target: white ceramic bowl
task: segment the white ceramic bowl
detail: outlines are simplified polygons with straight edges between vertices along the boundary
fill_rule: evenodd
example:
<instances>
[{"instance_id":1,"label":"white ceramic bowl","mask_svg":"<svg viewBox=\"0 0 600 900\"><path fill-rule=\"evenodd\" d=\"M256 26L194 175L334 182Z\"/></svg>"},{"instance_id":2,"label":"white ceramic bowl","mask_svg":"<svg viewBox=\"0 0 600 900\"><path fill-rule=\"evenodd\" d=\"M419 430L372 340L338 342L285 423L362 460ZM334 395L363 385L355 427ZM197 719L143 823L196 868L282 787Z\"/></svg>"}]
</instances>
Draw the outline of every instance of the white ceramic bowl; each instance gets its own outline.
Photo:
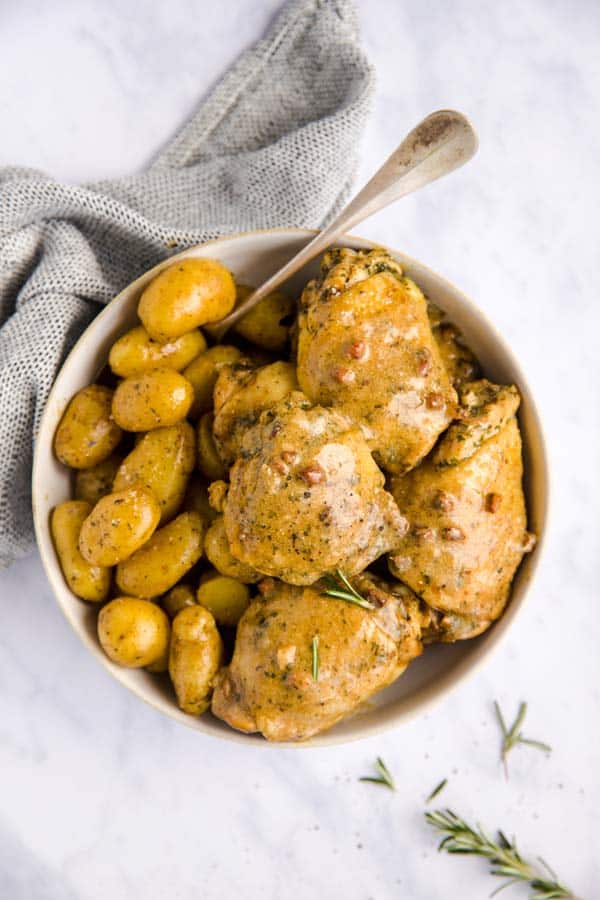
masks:
<instances>
[{"instance_id":1,"label":"white ceramic bowl","mask_svg":"<svg viewBox=\"0 0 600 900\"><path fill-rule=\"evenodd\" d=\"M189 727L217 737L243 743L268 744L260 736L239 734L207 713L201 717L188 716L178 709L166 681L142 671L117 667L103 654L96 637L97 609L75 598L64 582L51 539L49 524L51 508L71 497L72 475L55 459L52 448L54 432L69 400L77 391L93 381L106 362L109 349L117 337L136 323L136 306L142 289L160 270L175 260L190 257L215 257L225 264L242 284L260 284L305 244L311 233L303 229L276 229L228 236L188 250L155 267L126 288L94 320L71 351L54 384L42 420L36 444L33 472L33 507L38 544L44 568L62 611L93 656L123 684L152 706ZM433 645L411 664L399 680L376 696L368 708L322 735L295 746L331 745L365 737L395 726L439 700L477 668L507 632L522 605L539 559L547 512L548 482L543 438L533 399L518 365L509 348L478 309L459 290L422 264L398 252L391 251L430 299L440 306L461 329L466 339L483 363L485 374L496 382L517 384L522 398L520 421L524 444L525 486L530 528L539 536L536 550L525 558L514 580L511 601L501 620L479 638L450 645ZM307 267L291 284L297 292L317 270L317 262ZM373 242L349 236L339 243L356 249L369 248Z\"/></svg>"}]
</instances>

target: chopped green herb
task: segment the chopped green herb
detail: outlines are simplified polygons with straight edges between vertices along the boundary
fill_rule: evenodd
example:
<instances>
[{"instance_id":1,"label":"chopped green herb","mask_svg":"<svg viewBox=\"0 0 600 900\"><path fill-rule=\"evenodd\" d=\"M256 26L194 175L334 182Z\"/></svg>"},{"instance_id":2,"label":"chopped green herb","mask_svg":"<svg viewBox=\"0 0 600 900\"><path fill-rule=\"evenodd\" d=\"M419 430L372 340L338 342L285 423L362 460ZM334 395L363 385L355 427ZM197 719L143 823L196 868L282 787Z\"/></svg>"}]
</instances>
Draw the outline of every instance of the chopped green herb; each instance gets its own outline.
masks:
<instances>
[{"instance_id":1,"label":"chopped green herb","mask_svg":"<svg viewBox=\"0 0 600 900\"><path fill-rule=\"evenodd\" d=\"M439 782L429 795L426 800L426 802L430 802L432 800L444 789L447 784L447 778L445 778Z\"/></svg>"},{"instance_id":2,"label":"chopped green herb","mask_svg":"<svg viewBox=\"0 0 600 900\"><path fill-rule=\"evenodd\" d=\"M375 606L360 594L356 590L342 571L338 569L335 576L327 575L324 579L329 586L321 595L341 599L359 606L366 609L375 609Z\"/></svg>"},{"instance_id":3,"label":"chopped green herb","mask_svg":"<svg viewBox=\"0 0 600 900\"><path fill-rule=\"evenodd\" d=\"M318 635L315 635L312 640L312 676L314 681L318 681L319 675L319 639Z\"/></svg>"},{"instance_id":4,"label":"chopped green herb","mask_svg":"<svg viewBox=\"0 0 600 900\"><path fill-rule=\"evenodd\" d=\"M377 757L375 768L378 773L378 777L372 776L364 776L358 779L362 782L367 782L384 785L385 786L392 790L396 789L393 777L387 768L381 757Z\"/></svg>"},{"instance_id":5,"label":"chopped green herb","mask_svg":"<svg viewBox=\"0 0 600 900\"><path fill-rule=\"evenodd\" d=\"M508 777L507 758L509 752L518 744L522 744L534 747L546 753L552 753L552 748L547 744L540 741L525 738L520 730L526 714L527 706L526 702L521 702L518 711L517 716L510 729L508 729L498 703L494 701L496 715L502 731L503 739L501 749L501 760L503 764L506 776Z\"/></svg>"}]
</instances>

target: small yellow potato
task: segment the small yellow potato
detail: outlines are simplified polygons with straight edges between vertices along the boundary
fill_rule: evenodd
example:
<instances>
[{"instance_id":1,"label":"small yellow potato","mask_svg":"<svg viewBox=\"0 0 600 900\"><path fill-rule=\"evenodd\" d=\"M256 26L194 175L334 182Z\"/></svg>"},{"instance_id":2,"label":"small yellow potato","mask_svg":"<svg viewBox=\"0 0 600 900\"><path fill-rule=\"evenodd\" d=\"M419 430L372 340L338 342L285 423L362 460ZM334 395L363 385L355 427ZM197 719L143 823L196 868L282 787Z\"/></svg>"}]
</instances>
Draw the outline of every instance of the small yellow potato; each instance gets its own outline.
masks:
<instances>
[{"instance_id":1,"label":"small yellow potato","mask_svg":"<svg viewBox=\"0 0 600 900\"><path fill-rule=\"evenodd\" d=\"M122 666L132 668L141 668L159 663L165 656L169 643L170 625L168 617L160 607L148 600L126 596L121 596L109 602L101 609L98 619L98 637L103 650L112 661Z\"/></svg>"},{"instance_id":2,"label":"small yellow potato","mask_svg":"<svg viewBox=\"0 0 600 900\"><path fill-rule=\"evenodd\" d=\"M197 434L198 436L198 466L203 475L210 481L223 480L227 478L228 470L221 460L216 447L213 434L213 425L214 417L212 413L206 413L201 418L198 424Z\"/></svg>"},{"instance_id":3,"label":"small yellow potato","mask_svg":"<svg viewBox=\"0 0 600 900\"><path fill-rule=\"evenodd\" d=\"M110 590L111 573L109 568L90 564L80 553L78 545L79 536L82 525L92 509L91 503L81 500L65 501L53 509L51 517L51 532L63 575L71 591L80 598L92 602L100 602L106 599Z\"/></svg>"},{"instance_id":4,"label":"small yellow potato","mask_svg":"<svg viewBox=\"0 0 600 900\"><path fill-rule=\"evenodd\" d=\"M223 644L214 619L210 612L201 606L196 605L184 609L178 613L172 623L172 635L169 662L169 672L176 693L178 705L184 712L195 715L203 713L209 706L215 677L222 663L223 653Z\"/></svg>"},{"instance_id":5,"label":"small yellow potato","mask_svg":"<svg viewBox=\"0 0 600 900\"><path fill-rule=\"evenodd\" d=\"M197 594L198 603L210 611L219 625L233 627L237 625L241 617L250 603L250 590L247 585L232 577L215 572L204 573L201 579Z\"/></svg>"},{"instance_id":6,"label":"small yellow potato","mask_svg":"<svg viewBox=\"0 0 600 900\"><path fill-rule=\"evenodd\" d=\"M194 419L213 409L213 392L219 373L224 366L232 364L238 361L242 355L238 348L227 345L216 345L200 355L195 359L184 369L183 374L193 387L194 399L189 412L190 417Z\"/></svg>"},{"instance_id":7,"label":"small yellow potato","mask_svg":"<svg viewBox=\"0 0 600 900\"><path fill-rule=\"evenodd\" d=\"M201 515L205 522L209 523L216 518L218 514L211 505L208 494L208 482L198 473L193 473L187 488L182 507L183 511L193 511L197 512Z\"/></svg>"},{"instance_id":8,"label":"small yellow potato","mask_svg":"<svg viewBox=\"0 0 600 900\"><path fill-rule=\"evenodd\" d=\"M182 609L196 605L196 593L190 585L182 583L175 586L163 597L161 602L164 610L171 619L175 617Z\"/></svg>"},{"instance_id":9,"label":"small yellow potato","mask_svg":"<svg viewBox=\"0 0 600 900\"><path fill-rule=\"evenodd\" d=\"M109 388L101 385L93 384L81 390L72 398L65 411L55 434L54 447L56 455L62 463L76 469L91 468L109 457L121 440L122 430L112 418L111 409L113 391Z\"/></svg>"},{"instance_id":10,"label":"small yellow potato","mask_svg":"<svg viewBox=\"0 0 600 900\"><path fill-rule=\"evenodd\" d=\"M141 374L152 369L167 367L179 371L186 367L199 354L206 350L207 344L202 332L196 329L166 343L154 341L143 326L137 326L126 333L113 344L109 354L109 365L114 374L124 378Z\"/></svg>"},{"instance_id":11,"label":"small yellow potato","mask_svg":"<svg viewBox=\"0 0 600 900\"><path fill-rule=\"evenodd\" d=\"M235 283L231 274L220 262L210 259L186 259L169 266L153 279L143 292L138 307L138 314L147 331L153 339L165 343L186 333L204 324L222 319L232 310L236 297Z\"/></svg>"},{"instance_id":12,"label":"small yellow potato","mask_svg":"<svg viewBox=\"0 0 600 900\"><path fill-rule=\"evenodd\" d=\"M235 324L234 330L249 341L267 350L276 351L282 350L287 342L295 311L295 305L293 300L281 292L273 292L265 297ZM252 293L254 289L240 284L237 288L237 303L241 302Z\"/></svg>"},{"instance_id":13,"label":"small yellow potato","mask_svg":"<svg viewBox=\"0 0 600 900\"><path fill-rule=\"evenodd\" d=\"M135 432L145 432L156 428L174 425L185 419L193 400L193 389L188 380L173 369L161 368L124 379L115 390L112 406L112 414L116 422L125 430Z\"/></svg>"},{"instance_id":14,"label":"small yellow potato","mask_svg":"<svg viewBox=\"0 0 600 900\"><path fill-rule=\"evenodd\" d=\"M162 525L177 513L182 503L191 473L195 466L196 456L196 443L194 429L188 422L182 422L176 425L155 429L145 434L121 464L114 480L113 490L118 491L139 483L150 489L160 504Z\"/></svg>"},{"instance_id":15,"label":"small yellow potato","mask_svg":"<svg viewBox=\"0 0 600 900\"><path fill-rule=\"evenodd\" d=\"M77 470L75 478L75 498L79 500L85 500L93 506L104 496L112 491L115 477L123 459L119 455L113 454L106 459L91 468Z\"/></svg>"},{"instance_id":16,"label":"small yellow potato","mask_svg":"<svg viewBox=\"0 0 600 900\"><path fill-rule=\"evenodd\" d=\"M204 544L205 555L219 573L248 584L257 582L265 576L249 565L238 560L232 555L225 531L223 516L220 516L211 524L206 534Z\"/></svg>"},{"instance_id":17,"label":"small yellow potato","mask_svg":"<svg viewBox=\"0 0 600 900\"><path fill-rule=\"evenodd\" d=\"M140 484L122 491L111 493L100 499L83 522L79 538L79 549L83 557L93 565L108 566L116 565L139 549L152 535L158 525L160 518L160 506L153 493Z\"/></svg>"},{"instance_id":18,"label":"small yellow potato","mask_svg":"<svg viewBox=\"0 0 600 900\"><path fill-rule=\"evenodd\" d=\"M195 565L202 553L205 525L198 513L183 513L168 524L157 530L142 547L117 566L116 581L119 590L129 595L147 598L152 598L164 593L172 587Z\"/></svg>"}]
</instances>

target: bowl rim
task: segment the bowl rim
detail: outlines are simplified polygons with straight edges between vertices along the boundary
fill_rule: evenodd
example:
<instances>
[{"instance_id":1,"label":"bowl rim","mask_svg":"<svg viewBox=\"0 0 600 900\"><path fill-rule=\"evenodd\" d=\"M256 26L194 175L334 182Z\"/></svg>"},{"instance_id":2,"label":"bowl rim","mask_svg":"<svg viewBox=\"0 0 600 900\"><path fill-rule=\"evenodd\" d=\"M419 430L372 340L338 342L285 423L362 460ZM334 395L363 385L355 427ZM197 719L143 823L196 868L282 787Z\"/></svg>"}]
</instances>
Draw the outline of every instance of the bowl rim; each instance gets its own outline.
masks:
<instances>
[{"instance_id":1,"label":"bowl rim","mask_svg":"<svg viewBox=\"0 0 600 900\"><path fill-rule=\"evenodd\" d=\"M360 714L347 717L344 721L354 721L357 725L351 734L336 734L335 729L326 731L305 741L295 742L273 742L229 728L218 733L201 726L202 717L187 716L174 705L167 710L139 684L126 682L120 675L120 669L110 662L87 631L83 629L60 596L66 585L54 551L52 539L48 542L46 538L50 531L49 522L41 513L38 492L42 490L42 438L54 413L53 397L59 376L73 356L78 355L80 346L87 342L108 315L110 307L152 272L159 271L196 250L234 240L260 235L315 235L320 229L284 226L228 233L185 248L161 261L130 282L109 301L82 332L56 372L35 437L31 482L33 519L38 552L55 600L73 630L92 655L121 685L158 712L209 738L240 744L277 749L317 749L351 743L385 733L429 711L477 673L498 649L505 639L510 627L521 612L538 570L546 543L552 493L546 440L537 408L522 367L506 340L488 316L470 297L439 273L410 255L379 242L351 233L342 234L334 243L338 245L346 241L366 247L381 247L402 260L405 265L426 271L449 293L458 297L467 311L479 319L514 371L521 395L526 395L528 413L538 440L535 467L543 486L540 518L535 550L529 563L528 577L518 598L511 596L503 614L488 630L488 641L475 647L471 654L456 662L441 688L430 687L417 703L381 721L377 719L367 723Z\"/></svg>"}]
</instances>

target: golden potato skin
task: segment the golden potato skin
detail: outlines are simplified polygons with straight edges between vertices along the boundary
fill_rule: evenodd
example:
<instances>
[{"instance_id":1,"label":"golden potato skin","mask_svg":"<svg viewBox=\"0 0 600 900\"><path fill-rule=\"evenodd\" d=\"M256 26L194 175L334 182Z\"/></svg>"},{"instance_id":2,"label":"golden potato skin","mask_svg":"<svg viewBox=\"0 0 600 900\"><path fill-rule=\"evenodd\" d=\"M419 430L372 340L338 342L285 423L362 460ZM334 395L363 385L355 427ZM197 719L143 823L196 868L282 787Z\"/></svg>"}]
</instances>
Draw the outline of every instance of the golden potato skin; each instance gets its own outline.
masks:
<instances>
[{"instance_id":1,"label":"golden potato skin","mask_svg":"<svg viewBox=\"0 0 600 900\"><path fill-rule=\"evenodd\" d=\"M109 457L121 440L122 432L118 424L113 420L111 410L113 391L109 388L101 385L93 384L81 390L72 398L65 411L55 434L54 449L57 457L64 464L72 468L81 469L91 468Z\"/></svg>"},{"instance_id":2,"label":"golden potato skin","mask_svg":"<svg viewBox=\"0 0 600 900\"><path fill-rule=\"evenodd\" d=\"M98 619L98 637L103 650L112 661L124 667L133 668L140 668L157 664L165 657L169 644L170 624L167 616L159 606L147 600L122 595L111 601L101 609Z\"/></svg>"},{"instance_id":3,"label":"golden potato skin","mask_svg":"<svg viewBox=\"0 0 600 900\"><path fill-rule=\"evenodd\" d=\"M152 369L166 367L181 371L199 354L206 350L207 344L202 332L196 329L166 343L154 341L143 326L137 326L128 331L113 344L109 354L109 365L114 374L124 378L141 374Z\"/></svg>"},{"instance_id":4,"label":"golden potato skin","mask_svg":"<svg viewBox=\"0 0 600 900\"><path fill-rule=\"evenodd\" d=\"M51 532L63 575L71 591L80 598L92 602L102 602L108 596L112 572L107 568L90 564L80 553L78 544L81 527L93 507L90 503L81 500L65 501L53 509L51 516Z\"/></svg>"},{"instance_id":5,"label":"golden potato skin","mask_svg":"<svg viewBox=\"0 0 600 900\"><path fill-rule=\"evenodd\" d=\"M106 459L91 468L77 470L75 478L75 499L87 501L92 507L104 496L112 491L113 483L122 459L118 454L112 454Z\"/></svg>"},{"instance_id":6,"label":"golden potato skin","mask_svg":"<svg viewBox=\"0 0 600 900\"><path fill-rule=\"evenodd\" d=\"M223 575L233 578L240 582L249 584L258 582L264 575L251 566L236 559L232 554L226 534L223 516L219 516L212 522L205 536L204 547L205 555L217 571Z\"/></svg>"},{"instance_id":7,"label":"golden potato skin","mask_svg":"<svg viewBox=\"0 0 600 900\"><path fill-rule=\"evenodd\" d=\"M117 566L116 581L119 590L129 595L148 598L155 597L166 592L172 587L195 565L202 553L205 525L198 513L183 513L168 524L157 530L142 547Z\"/></svg>"},{"instance_id":8,"label":"golden potato skin","mask_svg":"<svg viewBox=\"0 0 600 900\"><path fill-rule=\"evenodd\" d=\"M236 295L234 280L231 274L220 262L210 259L186 259L169 266L153 279L143 292L138 307L138 315L147 331L154 340L165 343L182 335L204 324L221 319L229 313L234 306Z\"/></svg>"},{"instance_id":9,"label":"golden potato skin","mask_svg":"<svg viewBox=\"0 0 600 900\"><path fill-rule=\"evenodd\" d=\"M188 415L193 419L198 419L203 413L213 410L213 392L219 373L224 366L231 365L239 361L242 355L240 350L236 347L225 345L216 345L200 355L195 359L184 369L183 374L191 384L194 392L194 399Z\"/></svg>"},{"instance_id":10,"label":"golden potato skin","mask_svg":"<svg viewBox=\"0 0 600 900\"><path fill-rule=\"evenodd\" d=\"M161 427L172 426L185 419L193 400L193 388L184 376L172 369L160 368L122 380L115 391L112 404L112 416L122 429L133 432L144 432Z\"/></svg>"},{"instance_id":11,"label":"golden potato skin","mask_svg":"<svg viewBox=\"0 0 600 900\"><path fill-rule=\"evenodd\" d=\"M215 442L213 432L213 427L214 417L212 413L206 413L201 418L198 424L197 435L198 457L198 467L203 475L210 481L223 480L227 478L228 470L220 458Z\"/></svg>"},{"instance_id":12,"label":"golden potato skin","mask_svg":"<svg viewBox=\"0 0 600 900\"><path fill-rule=\"evenodd\" d=\"M93 565L108 566L116 565L131 555L149 539L158 525L160 518L160 506L153 493L140 485L112 493L100 499L83 523L79 538L79 549L83 557Z\"/></svg>"},{"instance_id":13,"label":"golden potato skin","mask_svg":"<svg viewBox=\"0 0 600 900\"><path fill-rule=\"evenodd\" d=\"M230 576L220 574L217 570L203 574L197 593L197 602L211 612L218 624L224 626L235 627L250 603L250 591L247 585Z\"/></svg>"},{"instance_id":14,"label":"golden potato skin","mask_svg":"<svg viewBox=\"0 0 600 900\"><path fill-rule=\"evenodd\" d=\"M161 525L170 520L178 511L182 503L190 476L195 466L196 456L196 445L194 429L188 422L182 422L177 425L155 429L144 435L132 451L123 461L116 475L113 487L116 492L138 483L142 484L153 492L161 507Z\"/></svg>"},{"instance_id":15,"label":"golden potato skin","mask_svg":"<svg viewBox=\"0 0 600 900\"><path fill-rule=\"evenodd\" d=\"M181 583L171 588L162 599L162 606L168 616L172 619L183 609L197 604L196 593L190 585Z\"/></svg>"},{"instance_id":16,"label":"golden potato skin","mask_svg":"<svg viewBox=\"0 0 600 900\"><path fill-rule=\"evenodd\" d=\"M289 336L290 326L295 310L295 303L291 298L280 292L276 291L268 295L255 306L235 324L234 330L248 341L262 348L272 351L281 351L285 346ZM255 290L244 285L237 285L237 303L242 302Z\"/></svg>"},{"instance_id":17,"label":"golden potato skin","mask_svg":"<svg viewBox=\"0 0 600 900\"><path fill-rule=\"evenodd\" d=\"M169 673L176 693L178 705L184 712L194 715L200 715L208 708L215 678L223 660L223 644L214 619L210 612L202 606L196 605L180 611L173 621L169 661Z\"/></svg>"}]
</instances>

